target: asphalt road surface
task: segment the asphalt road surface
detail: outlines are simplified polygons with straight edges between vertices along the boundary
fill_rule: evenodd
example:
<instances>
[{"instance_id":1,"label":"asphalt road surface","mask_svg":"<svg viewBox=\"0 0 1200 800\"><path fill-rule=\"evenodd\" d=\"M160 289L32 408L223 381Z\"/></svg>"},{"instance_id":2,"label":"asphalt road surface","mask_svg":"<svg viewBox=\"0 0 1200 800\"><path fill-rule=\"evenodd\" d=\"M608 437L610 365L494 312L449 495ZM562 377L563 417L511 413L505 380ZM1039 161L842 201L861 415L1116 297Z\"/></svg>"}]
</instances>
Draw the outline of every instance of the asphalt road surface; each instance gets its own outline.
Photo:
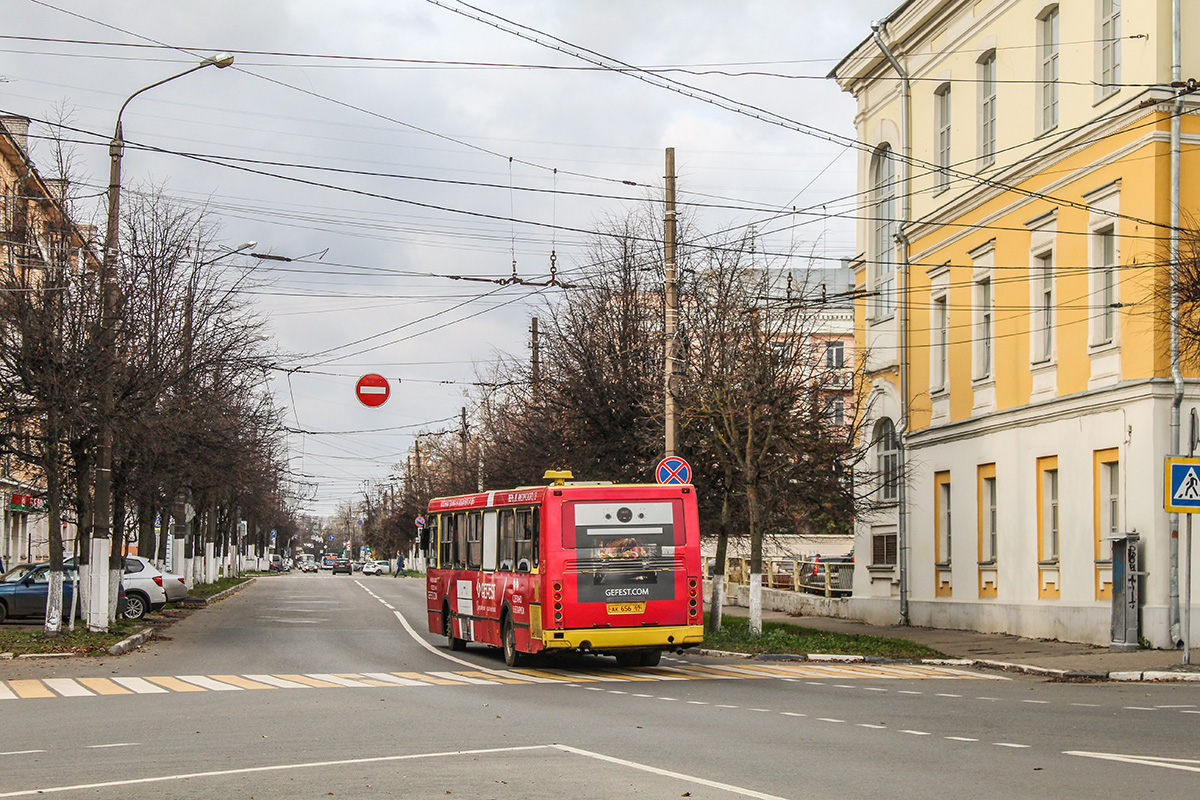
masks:
<instances>
[{"instance_id":1,"label":"asphalt road surface","mask_svg":"<svg viewBox=\"0 0 1200 800\"><path fill-rule=\"evenodd\" d=\"M687 655L666 657L659 669L618 669L612 658L580 657L539 661L527 669L507 670L497 650L474 645L459 654L425 631L423 580L320 574L275 575L168 628L167 636L121 658L0 661L0 798L45 795L72 798L522 798L897 798L1200 797L1200 691L1189 685L1059 683L944 667L752 661Z\"/></svg>"}]
</instances>

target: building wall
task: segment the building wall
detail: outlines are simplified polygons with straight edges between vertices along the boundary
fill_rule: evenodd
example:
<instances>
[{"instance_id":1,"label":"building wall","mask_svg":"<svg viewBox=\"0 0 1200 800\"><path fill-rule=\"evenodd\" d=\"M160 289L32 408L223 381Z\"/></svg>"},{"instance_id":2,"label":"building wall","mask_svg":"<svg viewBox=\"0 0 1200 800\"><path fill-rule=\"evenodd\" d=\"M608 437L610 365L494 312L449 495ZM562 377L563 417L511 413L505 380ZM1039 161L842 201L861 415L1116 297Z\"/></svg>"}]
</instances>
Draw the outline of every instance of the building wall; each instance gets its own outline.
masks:
<instances>
[{"instance_id":1,"label":"building wall","mask_svg":"<svg viewBox=\"0 0 1200 800\"><path fill-rule=\"evenodd\" d=\"M1143 633L1155 646L1168 646L1168 518L1163 509L1163 459L1169 454L1171 392L1168 332L1154 294L1165 282L1169 213L1170 9L1169 0L1126 3L1121 9L1120 78L1102 89L1102 0L939 2L905 2L885 21L884 39L911 77L912 167L907 290L899 294L896 315L875 314L868 299L856 308L857 337L874 371L862 410L868 419L906 420L909 615L912 623L1108 643L1111 588L1107 528L1142 535ZM833 73L858 100L859 166L860 212L856 282L866 292L878 291L880 193L873 184L882 146L901 151L900 83L873 40L867 39ZM851 610L872 620L894 620L899 600L899 569L860 558ZM1053 11L1058 13L1057 121L1045 126L1040 35ZM1199 169L1200 123L1190 114L1183 117L1183 210L1200 210L1199 190L1185 178ZM1200 7L1184 3L1184 77L1200 69ZM871 535L899 527L898 506L858 521L856 552L870 553ZM995 157L984 159L985 63L994 56ZM1047 475L1057 474L1058 559L1048 558ZM984 533L991 504L983 499L989 481L996 491L996 553ZM1189 373L1182 418L1200 401L1200 383ZM1114 257L1113 295L1105 294L1105 253ZM898 185L895 213L900 216L905 191ZM901 399L900 370L907 377L907 396ZM903 318L908 347L900 348Z\"/></svg>"}]
</instances>

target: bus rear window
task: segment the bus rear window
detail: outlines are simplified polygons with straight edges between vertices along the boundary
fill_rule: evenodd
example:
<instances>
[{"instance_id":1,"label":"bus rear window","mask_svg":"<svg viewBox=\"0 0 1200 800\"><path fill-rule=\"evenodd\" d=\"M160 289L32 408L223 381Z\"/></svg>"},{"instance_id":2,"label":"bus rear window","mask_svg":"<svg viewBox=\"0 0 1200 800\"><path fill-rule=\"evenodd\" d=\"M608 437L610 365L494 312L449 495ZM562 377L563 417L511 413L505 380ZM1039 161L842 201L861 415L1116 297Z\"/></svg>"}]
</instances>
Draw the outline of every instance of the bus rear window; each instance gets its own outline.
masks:
<instances>
[{"instance_id":1,"label":"bus rear window","mask_svg":"<svg viewBox=\"0 0 1200 800\"><path fill-rule=\"evenodd\" d=\"M676 516L683 512L676 500L645 502L577 502L564 505L563 548L576 550L579 557L588 557L610 560L649 558L674 555L674 547L686 543L683 525L676 525Z\"/></svg>"}]
</instances>

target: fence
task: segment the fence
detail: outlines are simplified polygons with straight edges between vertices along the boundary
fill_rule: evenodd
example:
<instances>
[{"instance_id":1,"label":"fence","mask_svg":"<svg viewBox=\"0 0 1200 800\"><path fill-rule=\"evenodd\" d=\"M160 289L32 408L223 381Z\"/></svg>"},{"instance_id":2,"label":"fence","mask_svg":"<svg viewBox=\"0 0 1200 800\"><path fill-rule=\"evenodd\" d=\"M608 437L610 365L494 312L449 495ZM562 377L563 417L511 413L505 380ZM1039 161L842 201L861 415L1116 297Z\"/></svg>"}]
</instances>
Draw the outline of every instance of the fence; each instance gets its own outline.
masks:
<instances>
[{"instance_id":1,"label":"fence","mask_svg":"<svg viewBox=\"0 0 1200 800\"><path fill-rule=\"evenodd\" d=\"M825 560L815 557L811 559L795 558L763 559L763 573L762 582L764 587L823 595L828 598L852 594L854 566L853 560L847 557L838 557L834 560ZM749 585L749 558L732 557L727 560L726 578L729 585Z\"/></svg>"}]
</instances>

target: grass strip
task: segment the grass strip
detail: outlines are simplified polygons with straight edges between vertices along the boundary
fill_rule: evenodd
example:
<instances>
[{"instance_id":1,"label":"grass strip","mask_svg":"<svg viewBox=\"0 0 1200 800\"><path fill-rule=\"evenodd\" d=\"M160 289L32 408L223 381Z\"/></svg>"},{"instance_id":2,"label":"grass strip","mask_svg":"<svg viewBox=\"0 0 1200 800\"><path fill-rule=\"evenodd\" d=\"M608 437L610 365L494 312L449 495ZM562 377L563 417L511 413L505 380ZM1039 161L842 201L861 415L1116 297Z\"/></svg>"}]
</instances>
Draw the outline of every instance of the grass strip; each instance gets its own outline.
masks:
<instances>
[{"instance_id":1,"label":"grass strip","mask_svg":"<svg viewBox=\"0 0 1200 800\"><path fill-rule=\"evenodd\" d=\"M857 634L845 634L818 630L776 621L764 621L762 635L756 636L750 635L748 618L726 614L722 616L722 629L717 632L706 631L703 647L710 649L757 654L807 654L814 653L902 659L940 658L943 654L927 646L903 639Z\"/></svg>"},{"instance_id":2,"label":"grass strip","mask_svg":"<svg viewBox=\"0 0 1200 800\"><path fill-rule=\"evenodd\" d=\"M65 627L60 634L48 637L43 628L34 629L31 625L11 630L7 624L4 630L0 630L0 652L17 655L36 654L69 653L80 655L101 656L108 655L108 648L145 627L139 621L119 620L110 626L109 631L97 633L88 631L85 623L77 620L75 632L67 631Z\"/></svg>"}]
</instances>

